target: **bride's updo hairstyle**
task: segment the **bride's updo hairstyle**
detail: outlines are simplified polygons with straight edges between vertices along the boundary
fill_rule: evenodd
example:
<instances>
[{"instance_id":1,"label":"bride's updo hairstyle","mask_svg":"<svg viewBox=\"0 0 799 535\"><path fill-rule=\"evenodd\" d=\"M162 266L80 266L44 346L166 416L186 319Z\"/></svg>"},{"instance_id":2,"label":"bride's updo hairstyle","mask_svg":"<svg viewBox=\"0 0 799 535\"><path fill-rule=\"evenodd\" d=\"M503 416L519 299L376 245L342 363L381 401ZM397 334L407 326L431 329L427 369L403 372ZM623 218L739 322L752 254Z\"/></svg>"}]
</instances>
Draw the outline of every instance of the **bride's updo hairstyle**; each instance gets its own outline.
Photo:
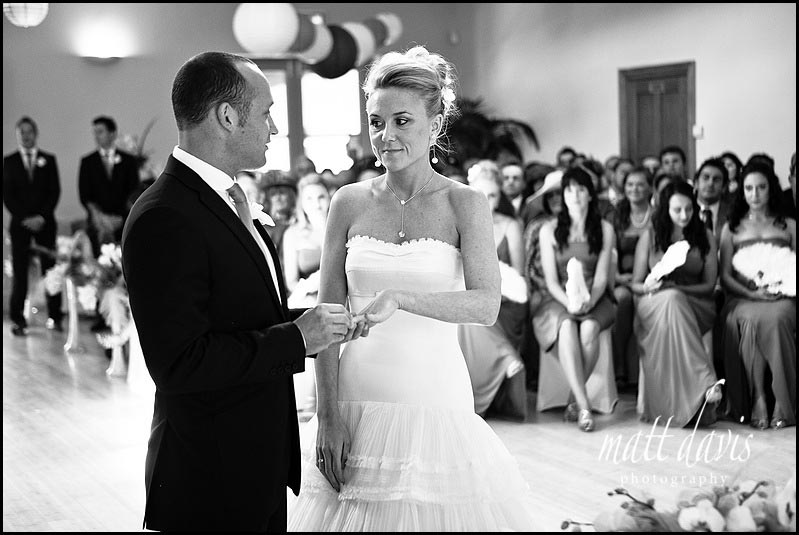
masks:
<instances>
[{"instance_id":1,"label":"bride's updo hairstyle","mask_svg":"<svg viewBox=\"0 0 799 535\"><path fill-rule=\"evenodd\" d=\"M456 78L453 66L439 54L429 52L424 46L416 46L403 53L391 52L385 54L370 66L363 88L367 100L377 89L392 88L401 88L415 91L423 101L428 117L433 117L437 114L442 114L443 118L442 126L433 144L438 146L438 140L445 130L447 122L457 114L455 103L456 95L455 88Z\"/></svg>"}]
</instances>

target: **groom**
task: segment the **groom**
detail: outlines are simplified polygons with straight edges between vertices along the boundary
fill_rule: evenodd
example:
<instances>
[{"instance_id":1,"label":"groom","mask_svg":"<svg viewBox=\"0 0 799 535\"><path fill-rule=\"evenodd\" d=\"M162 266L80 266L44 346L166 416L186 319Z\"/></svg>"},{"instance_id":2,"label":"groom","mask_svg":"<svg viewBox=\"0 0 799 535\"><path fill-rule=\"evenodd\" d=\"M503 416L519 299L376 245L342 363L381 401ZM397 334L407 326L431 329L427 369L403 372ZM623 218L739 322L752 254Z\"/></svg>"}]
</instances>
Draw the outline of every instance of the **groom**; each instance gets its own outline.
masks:
<instances>
[{"instance_id":1,"label":"groom","mask_svg":"<svg viewBox=\"0 0 799 535\"><path fill-rule=\"evenodd\" d=\"M286 485L297 494L300 481L299 439L292 374L303 371L305 358L334 344L359 337L362 330L342 305L324 303L306 311L288 311L282 275L274 246L232 178L240 171L264 166L266 145L277 131L269 111L273 101L268 80L253 62L245 58L221 52L206 52L189 59L177 73L172 90L172 102L180 138L159 179L136 201L125 224L122 245L124 274L147 368L156 385L154 411L145 468L146 500L144 527L154 530L181 531L286 531Z\"/></svg>"}]
</instances>

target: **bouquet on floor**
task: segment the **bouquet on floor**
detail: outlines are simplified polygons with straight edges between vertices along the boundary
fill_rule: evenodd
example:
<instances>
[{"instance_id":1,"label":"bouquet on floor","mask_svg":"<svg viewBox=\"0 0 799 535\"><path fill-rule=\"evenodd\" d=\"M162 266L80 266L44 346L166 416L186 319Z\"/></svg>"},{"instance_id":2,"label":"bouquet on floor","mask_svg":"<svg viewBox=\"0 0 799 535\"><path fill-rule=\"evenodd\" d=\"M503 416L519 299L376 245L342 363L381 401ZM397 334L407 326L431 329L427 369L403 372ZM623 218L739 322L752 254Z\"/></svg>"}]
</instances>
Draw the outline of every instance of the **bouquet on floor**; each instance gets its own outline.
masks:
<instances>
[{"instance_id":1,"label":"bouquet on floor","mask_svg":"<svg viewBox=\"0 0 799 535\"><path fill-rule=\"evenodd\" d=\"M61 293L66 276L70 278L78 289L84 288L84 292L93 279L96 269L95 261L90 241L85 231L77 231L73 236L56 236L56 250L47 249L36 244L31 244L31 249L39 253L55 259L55 265L45 273L44 282L45 291L49 296ZM91 310L95 307L92 303Z\"/></svg>"},{"instance_id":2,"label":"bouquet on floor","mask_svg":"<svg viewBox=\"0 0 799 535\"><path fill-rule=\"evenodd\" d=\"M689 243L685 240L680 240L670 245L660 260L651 270L647 276L644 283L645 286L650 286L661 280L666 276L685 263L690 247Z\"/></svg>"},{"instance_id":3,"label":"bouquet on floor","mask_svg":"<svg viewBox=\"0 0 799 535\"><path fill-rule=\"evenodd\" d=\"M682 491L678 495L676 511L659 511L655 509L655 500L651 498L643 500L633 497L626 489L618 488L607 494L625 496L629 499L613 510L601 512L591 524L565 520L560 527L564 530L571 527L573 531L581 531L581 526L591 526L599 532L635 531L648 532L702 531L751 532L759 531L774 532L796 532L796 472L794 467L793 475L784 487L778 487L771 481L743 481L731 487L725 486L690 488Z\"/></svg>"},{"instance_id":4,"label":"bouquet on floor","mask_svg":"<svg viewBox=\"0 0 799 535\"><path fill-rule=\"evenodd\" d=\"M763 289L770 294L796 297L796 253L789 248L761 242L740 248L732 257L732 265L736 272L745 279L749 287L754 290Z\"/></svg>"},{"instance_id":5,"label":"bouquet on floor","mask_svg":"<svg viewBox=\"0 0 799 535\"><path fill-rule=\"evenodd\" d=\"M98 268L95 272L94 284L96 288L99 302L99 310L106 322L111 328L111 333L98 333L97 338L102 346L109 349L125 344L130 339L132 324L132 318L128 294L122 271L121 246L115 243L109 243L101 245L101 253L97 261Z\"/></svg>"}]
</instances>

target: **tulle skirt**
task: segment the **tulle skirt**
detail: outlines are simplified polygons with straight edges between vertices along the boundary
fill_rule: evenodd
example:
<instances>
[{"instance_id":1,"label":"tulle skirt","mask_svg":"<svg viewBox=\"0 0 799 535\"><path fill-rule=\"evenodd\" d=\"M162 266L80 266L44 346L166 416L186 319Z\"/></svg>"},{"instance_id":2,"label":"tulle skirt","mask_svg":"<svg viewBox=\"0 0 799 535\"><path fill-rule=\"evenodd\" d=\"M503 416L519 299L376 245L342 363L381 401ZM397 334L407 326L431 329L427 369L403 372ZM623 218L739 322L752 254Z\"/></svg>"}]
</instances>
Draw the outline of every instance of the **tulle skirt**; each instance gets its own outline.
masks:
<instances>
[{"instance_id":1,"label":"tulle skirt","mask_svg":"<svg viewBox=\"0 0 799 535\"><path fill-rule=\"evenodd\" d=\"M299 497L290 501L288 531L528 531L533 529L531 517L524 504L529 501L529 490L514 459L487 423L472 411L383 402L341 401L339 406L343 420L349 432L352 445L344 475L345 483L338 494L315 466L316 416L303 429L303 482Z\"/></svg>"}]
</instances>

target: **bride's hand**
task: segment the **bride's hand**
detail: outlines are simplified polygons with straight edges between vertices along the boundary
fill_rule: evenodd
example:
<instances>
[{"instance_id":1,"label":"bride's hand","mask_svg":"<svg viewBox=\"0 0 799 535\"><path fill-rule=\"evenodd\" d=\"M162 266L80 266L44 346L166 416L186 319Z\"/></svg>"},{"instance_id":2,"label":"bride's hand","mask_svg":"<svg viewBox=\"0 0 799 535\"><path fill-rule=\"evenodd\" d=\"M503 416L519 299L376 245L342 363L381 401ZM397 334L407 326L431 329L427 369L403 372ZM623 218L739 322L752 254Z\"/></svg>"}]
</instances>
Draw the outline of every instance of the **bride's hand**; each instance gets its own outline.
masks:
<instances>
[{"instance_id":1,"label":"bride's hand","mask_svg":"<svg viewBox=\"0 0 799 535\"><path fill-rule=\"evenodd\" d=\"M341 485L345 484L344 472L351 447L350 436L340 416L336 410L336 414L327 418L318 419L319 424L317 434L316 455L316 466L335 490L340 493Z\"/></svg>"},{"instance_id":2,"label":"bride's hand","mask_svg":"<svg viewBox=\"0 0 799 535\"><path fill-rule=\"evenodd\" d=\"M372 302L360 311L358 315L363 315L367 321L369 327L385 321L391 317L395 311L400 307L395 293L391 290L385 290L378 293Z\"/></svg>"}]
</instances>

